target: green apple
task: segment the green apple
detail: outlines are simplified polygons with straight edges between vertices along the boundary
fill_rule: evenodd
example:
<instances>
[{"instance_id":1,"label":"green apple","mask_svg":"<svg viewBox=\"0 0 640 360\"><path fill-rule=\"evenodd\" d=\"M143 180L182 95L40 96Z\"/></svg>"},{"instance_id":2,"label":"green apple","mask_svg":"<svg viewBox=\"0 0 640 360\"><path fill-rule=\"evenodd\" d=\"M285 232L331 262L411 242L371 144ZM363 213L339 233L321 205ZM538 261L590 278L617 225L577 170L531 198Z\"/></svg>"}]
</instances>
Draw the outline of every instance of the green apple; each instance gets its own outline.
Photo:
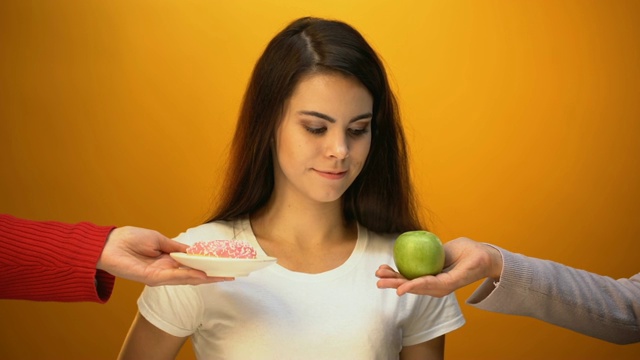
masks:
<instances>
[{"instance_id":1,"label":"green apple","mask_svg":"<svg viewBox=\"0 0 640 360\"><path fill-rule=\"evenodd\" d=\"M404 232L397 238L394 247L394 260L399 272L407 279L412 279L427 275L434 275L440 273L443 269L445 257L443 245L439 238L434 234L430 232L422 230Z\"/></svg>"}]
</instances>

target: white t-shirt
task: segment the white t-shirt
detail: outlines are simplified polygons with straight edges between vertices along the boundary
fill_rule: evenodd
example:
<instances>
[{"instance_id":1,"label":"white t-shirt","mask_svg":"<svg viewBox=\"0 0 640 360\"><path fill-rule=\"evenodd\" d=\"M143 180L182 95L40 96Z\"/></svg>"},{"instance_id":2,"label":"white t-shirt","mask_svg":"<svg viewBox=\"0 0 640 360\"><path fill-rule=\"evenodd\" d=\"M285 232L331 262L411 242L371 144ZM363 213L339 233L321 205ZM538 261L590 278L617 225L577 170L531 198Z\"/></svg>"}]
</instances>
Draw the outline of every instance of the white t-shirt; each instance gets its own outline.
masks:
<instances>
[{"instance_id":1,"label":"white t-shirt","mask_svg":"<svg viewBox=\"0 0 640 360\"><path fill-rule=\"evenodd\" d=\"M160 329L174 336L183 337L192 336L196 356L201 359L397 359L402 346L414 345L432 339L461 327L465 322L454 294L441 298L408 294L400 297L391 289L382 290L376 287L375 271L382 264L393 264L393 236L384 237L358 225L358 239L353 253L340 267L318 274L310 274L294 272L275 264L230 282L201 285L146 287L138 301L139 311L147 320ZM221 239L235 239L249 241L260 254L264 254L253 233L248 220L208 223L188 230L175 239L188 245L198 241Z\"/></svg>"}]
</instances>

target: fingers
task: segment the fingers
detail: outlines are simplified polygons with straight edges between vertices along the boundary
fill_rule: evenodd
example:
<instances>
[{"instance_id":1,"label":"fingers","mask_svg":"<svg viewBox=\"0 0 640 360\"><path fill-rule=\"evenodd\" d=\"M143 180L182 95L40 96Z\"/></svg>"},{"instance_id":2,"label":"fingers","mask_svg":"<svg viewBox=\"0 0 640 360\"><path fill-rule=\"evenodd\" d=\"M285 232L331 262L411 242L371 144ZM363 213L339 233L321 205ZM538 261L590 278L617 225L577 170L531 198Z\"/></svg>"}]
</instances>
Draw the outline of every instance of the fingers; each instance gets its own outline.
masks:
<instances>
[{"instance_id":1,"label":"fingers","mask_svg":"<svg viewBox=\"0 0 640 360\"><path fill-rule=\"evenodd\" d=\"M443 273L436 276L425 276L410 280L405 278L388 265L381 265L378 269L375 274L379 279L376 286L381 289L396 289L397 295L401 296L408 293L420 295L427 295L437 297L442 297L449 294L455 290L449 283L447 274Z\"/></svg>"},{"instance_id":2,"label":"fingers","mask_svg":"<svg viewBox=\"0 0 640 360\"><path fill-rule=\"evenodd\" d=\"M426 295L436 297L442 297L447 295L454 291L455 289L445 283L447 282L436 276L424 276L407 282L401 285L397 289L397 294L400 296L409 293L420 295Z\"/></svg>"},{"instance_id":3,"label":"fingers","mask_svg":"<svg viewBox=\"0 0 640 360\"><path fill-rule=\"evenodd\" d=\"M382 279L378 280L376 284L378 288L383 289L392 289L390 288L396 289L400 287L400 286L405 283L409 281L405 279L392 279L388 278L386 279Z\"/></svg>"},{"instance_id":4,"label":"fingers","mask_svg":"<svg viewBox=\"0 0 640 360\"><path fill-rule=\"evenodd\" d=\"M387 265L381 265L375 274L381 280L378 280L377 284L379 288L397 288L401 284L407 281L403 276Z\"/></svg>"},{"instance_id":5,"label":"fingers","mask_svg":"<svg viewBox=\"0 0 640 360\"><path fill-rule=\"evenodd\" d=\"M234 277L209 277L203 272L198 270L185 268L180 268L178 269L171 269L163 270L157 273L151 278L146 281L147 285L151 286L170 285L197 285L236 280Z\"/></svg>"},{"instance_id":6,"label":"fingers","mask_svg":"<svg viewBox=\"0 0 640 360\"><path fill-rule=\"evenodd\" d=\"M396 289L408 281L408 280L401 275L388 265L381 265L375 274L379 279L376 284L378 288L383 289Z\"/></svg>"},{"instance_id":7,"label":"fingers","mask_svg":"<svg viewBox=\"0 0 640 360\"><path fill-rule=\"evenodd\" d=\"M236 280L234 277L218 277L208 276L205 272L187 267L183 267L168 254L163 254L159 256L148 260L144 264L144 269L141 276L137 280L149 286L172 285L197 285ZM136 280L133 274L130 278Z\"/></svg>"},{"instance_id":8,"label":"fingers","mask_svg":"<svg viewBox=\"0 0 640 360\"><path fill-rule=\"evenodd\" d=\"M381 265L377 271L376 271L375 275L380 278L403 278L402 275L401 275L388 265Z\"/></svg>"},{"instance_id":9,"label":"fingers","mask_svg":"<svg viewBox=\"0 0 640 360\"><path fill-rule=\"evenodd\" d=\"M166 237L162 235L159 235L158 244L158 249L164 253L179 252L186 252L188 245L175 241Z\"/></svg>"}]
</instances>

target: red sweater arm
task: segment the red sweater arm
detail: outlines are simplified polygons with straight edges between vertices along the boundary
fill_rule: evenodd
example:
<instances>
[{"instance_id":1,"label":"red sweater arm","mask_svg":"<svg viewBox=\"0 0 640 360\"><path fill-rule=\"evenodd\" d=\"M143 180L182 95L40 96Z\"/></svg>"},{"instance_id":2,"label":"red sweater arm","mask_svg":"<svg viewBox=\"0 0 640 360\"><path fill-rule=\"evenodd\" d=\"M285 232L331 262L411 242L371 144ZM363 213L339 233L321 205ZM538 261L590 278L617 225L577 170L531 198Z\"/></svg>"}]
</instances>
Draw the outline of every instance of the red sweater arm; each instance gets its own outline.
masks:
<instances>
[{"instance_id":1,"label":"red sweater arm","mask_svg":"<svg viewBox=\"0 0 640 360\"><path fill-rule=\"evenodd\" d=\"M0 214L0 299L15 299L45 301L89 301L103 303L109 299L112 292L115 280L114 276L95 268L108 236L115 226L99 226L89 223L69 224L51 221L42 222L19 219L9 215Z\"/></svg>"}]
</instances>

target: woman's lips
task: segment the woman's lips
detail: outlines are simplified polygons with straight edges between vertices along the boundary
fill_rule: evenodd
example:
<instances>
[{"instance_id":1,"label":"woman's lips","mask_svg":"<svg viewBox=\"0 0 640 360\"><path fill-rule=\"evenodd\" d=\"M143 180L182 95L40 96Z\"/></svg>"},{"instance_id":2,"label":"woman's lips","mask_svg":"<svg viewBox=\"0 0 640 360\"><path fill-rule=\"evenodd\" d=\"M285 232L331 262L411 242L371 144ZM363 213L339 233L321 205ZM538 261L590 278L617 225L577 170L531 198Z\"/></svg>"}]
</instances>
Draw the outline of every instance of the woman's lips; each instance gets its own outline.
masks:
<instances>
[{"instance_id":1,"label":"woman's lips","mask_svg":"<svg viewBox=\"0 0 640 360\"><path fill-rule=\"evenodd\" d=\"M323 171L315 169L314 169L319 175L325 178L333 180L341 179L345 177L347 172L348 171Z\"/></svg>"}]
</instances>

